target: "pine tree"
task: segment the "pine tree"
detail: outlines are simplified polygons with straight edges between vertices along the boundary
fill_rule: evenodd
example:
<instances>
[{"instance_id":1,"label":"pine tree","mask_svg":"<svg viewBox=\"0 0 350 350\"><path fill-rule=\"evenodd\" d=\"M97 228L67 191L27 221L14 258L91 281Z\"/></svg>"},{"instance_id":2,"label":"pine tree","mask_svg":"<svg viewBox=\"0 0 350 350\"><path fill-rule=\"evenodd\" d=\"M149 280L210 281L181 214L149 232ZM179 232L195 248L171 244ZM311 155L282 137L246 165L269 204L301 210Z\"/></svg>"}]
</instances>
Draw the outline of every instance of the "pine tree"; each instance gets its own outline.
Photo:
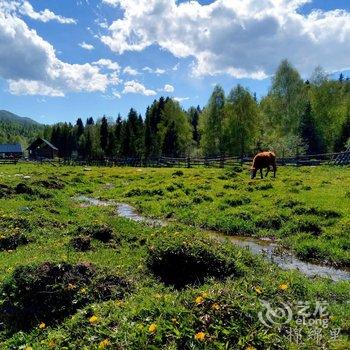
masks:
<instances>
[{"instance_id":1,"label":"pine tree","mask_svg":"<svg viewBox=\"0 0 350 350\"><path fill-rule=\"evenodd\" d=\"M109 134L108 129L108 122L106 117L104 116L102 119L100 129L100 143L102 150L106 153L108 145L108 138Z\"/></svg>"},{"instance_id":2,"label":"pine tree","mask_svg":"<svg viewBox=\"0 0 350 350\"><path fill-rule=\"evenodd\" d=\"M76 122L77 132L76 131L77 139L79 139L79 138L84 132L84 125L81 118L78 118Z\"/></svg>"}]
</instances>

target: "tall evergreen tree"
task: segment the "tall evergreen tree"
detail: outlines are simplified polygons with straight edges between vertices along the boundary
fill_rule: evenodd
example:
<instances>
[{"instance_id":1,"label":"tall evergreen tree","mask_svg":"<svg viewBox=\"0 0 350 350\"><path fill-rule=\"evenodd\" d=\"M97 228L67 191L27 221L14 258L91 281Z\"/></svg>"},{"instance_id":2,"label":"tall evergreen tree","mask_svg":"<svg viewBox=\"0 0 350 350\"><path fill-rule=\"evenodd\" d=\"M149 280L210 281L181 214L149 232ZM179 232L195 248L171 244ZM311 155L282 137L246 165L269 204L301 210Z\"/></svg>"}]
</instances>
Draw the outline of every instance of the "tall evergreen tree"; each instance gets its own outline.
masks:
<instances>
[{"instance_id":1,"label":"tall evergreen tree","mask_svg":"<svg viewBox=\"0 0 350 350\"><path fill-rule=\"evenodd\" d=\"M189 118L190 118L190 122L192 126L192 134L193 142L194 140L196 146L199 146L200 139L199 124L199 119L201 112L201 110L199 106L196 107L198 108L192 107L190 108L188 112Z\"/></svg>"},{"instance_id":2,"label":"tall evergreen tree","mask_svg":"<svg viewBox=\"0 0 350 350\"><path fill-rule=\"evenodd\" d=\"M108 145L108 138L109 134L108 127L108 122L106 117L104 116L103 116L100 127L100 143L102 150L106 153Z\"/></svg>"}]
</instances>

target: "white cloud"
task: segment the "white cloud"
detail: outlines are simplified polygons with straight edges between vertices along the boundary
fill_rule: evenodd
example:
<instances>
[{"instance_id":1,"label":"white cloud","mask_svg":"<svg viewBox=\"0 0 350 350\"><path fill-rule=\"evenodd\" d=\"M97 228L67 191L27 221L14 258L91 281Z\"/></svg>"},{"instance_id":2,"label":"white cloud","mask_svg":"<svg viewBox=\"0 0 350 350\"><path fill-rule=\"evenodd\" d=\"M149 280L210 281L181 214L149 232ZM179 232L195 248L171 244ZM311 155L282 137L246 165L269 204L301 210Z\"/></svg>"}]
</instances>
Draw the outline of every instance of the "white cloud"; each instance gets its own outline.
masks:
<instances>
[{"instance_id":1,"label":"white cloud","mask_svg":"<svg viewBox=\"0 0 350 350\"><path fill-rule=\"evenodd\" d=\"M126 51L141 51L154 44L180 58L194 57L193 73L199 76L225 73L238 78L248 77L256 79L262 79L273 73L280 61L284 58L290 59L302 73L307 74L317 65L321 65L329 71L350 69L349 55L350 49L350 13L344 10L325 11L319 10L306 14L299 13L300 7L311 0L242 0L238 1L228 0L216 0L208 5L202 5L196 1L182 2L171 0L103 0L111 5L119 5L123 13L122 18L116 20L110 25L108 35L101 36L101 40L113 51L121 54Z\"/></svg>"},{"instance_id":2,"label":"white cloud","mask_svg":"<svg viewBox=\"0 0 350 350\"><path fill-rule=\"evenodd\" d=\"M94 92L98 91L103 92L111 85L116 85L120 82L116 71L111 74L101 74L100 67L89 64L72 64L64 62L58 59L55 51L52 45L40 37L37 32L29 28L26 23L5 6L3 1L0 0L0 77L6 79L9 84L9 91L14 94L53 96L63 96L69 92Z\"/></svg>"},{"instance_id":3,"label":"white cloud","mask_svg":"<svg viewBox=\"0 0 350 350\"><path fill-rule=\"evenodd\" d=\"M101 59L97 61L92 63L94 65L101 66L99 67L104 67L107 69L120 72L120 65L116 62L112 61L109 59Z\"/></svg>"},{"instance_id":4,"label":"white cloud","mask_svg":"<svg viewBox=\"0 0 350 350\"><path fill-rule=\"evenodd\" d=\"M163 89L164 91L170 93L174 92L174 90L175 90L173 86L169 84L166 84Z\"/></svg>"},{"instance_id":5,"label":"white cloud","mask_svg":"<svg viewBox=\"0 0 350 350\"><path fill-rule=\"evenodd\" d=\"M166 73L166 70L164 69L159 68L153 69L147 66L142 69L142 70L147 72L149 73L153 73L159 75Z\"/></svg>"},{"instance_id":6,"label":"white cloud","mask_svg":"<svg viewBox=\"0 0 350 350\"><path fill-rule=\"evenodd\" d=\"M139 94L147 96L153 96L157 94L156 91L148 89L143 85L140 83L136 81L132 80L133 81L128 81L124 83L124 88L123 92L124 94L131 93Z\"/></svg>"},{"instance_id":7,"label":"white cloud","mask_svg":"<svg viewBox=\"0 0 350 350\"><path fill-rule=\"evenodd\" d=\"M62 24L75 24L77 23L75 19L70 18L66 18L62 16L58 15L47 9L43 10L44 11L37 12L33 9L32 5L27 1L23 1L20 5L19 9L20 13L29 17L35 20L37 20L45 23L51 21L56 21Z\"/></svg>"},{"instance_id":8,"label":"white cloud","mask_svg":"<svg viewBox=\"0 0 350 350\"><path fill-rule=\"evenodd\" d=\"M79 46L84 49L89 51L94 50L94 46L85 42L81 42L83 43L79 43Z\"/></svg>"},{"instance_id":9,"label":"white cloud","mask_svg":"<svg viewBox=\"0 0 350 350\"><path fill-rule=\"evenodd\" d=\"M126 74L133 76L139 75L140 73L136 70L132 68L129 66L128 66L124 68L123 73Z\"/></svg>"},{"instance_id":10,"label":"white cloud","mask_svg":"<svg viewBox=\"0 0 350 350\"><path fill-rule=\"evenodd\" d=\"M113 7L116 7L118 5L119 1L120 0L102 0L102 2Z\"/></svg>"},{"instance_id":11,"label":"white cloud","mask_svg":"<svg viewBox=\"0 0 350 350\"><path fill-rule=\"evenodd\" d=\"M188 97L174 97L173 99L178 102L181 103L182 102L191 99Z\"/></svg>"}]
</instances>

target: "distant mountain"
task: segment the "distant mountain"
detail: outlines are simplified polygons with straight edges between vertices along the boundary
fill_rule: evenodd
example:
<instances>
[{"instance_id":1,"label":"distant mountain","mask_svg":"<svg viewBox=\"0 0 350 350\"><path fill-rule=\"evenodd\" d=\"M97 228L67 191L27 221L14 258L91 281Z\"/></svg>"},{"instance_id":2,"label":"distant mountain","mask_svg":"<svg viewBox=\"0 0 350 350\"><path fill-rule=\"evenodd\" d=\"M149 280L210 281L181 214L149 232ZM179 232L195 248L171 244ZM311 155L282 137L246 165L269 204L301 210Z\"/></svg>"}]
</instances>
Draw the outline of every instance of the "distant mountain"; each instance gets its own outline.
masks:
<instances>
[{"instance_id":1,"label":"distant mountain","mask_svg":"<svg viewBox=\"0 0 350 350\"><path fill-rule=\"evenodd\" d=\"M21 117L13 113L4 110L0 110L0 143L21 143L23 147L26 147L30 141L36 138L37 136L42 135L45 126L29 118Z\"/></svg>"},{"instance_id":2,"label":"distant mountain","mask_svg":"<svg viewBox=\"0 0 350 350\"><path fill-rule=\"evenodd\" d=\"M29 118L25 117L21 117L11 112L4 110L0 110L0 121L8 122L12 122L21 124L26 125L42 125L37 122Z\"/></svg>"}]
</instances>

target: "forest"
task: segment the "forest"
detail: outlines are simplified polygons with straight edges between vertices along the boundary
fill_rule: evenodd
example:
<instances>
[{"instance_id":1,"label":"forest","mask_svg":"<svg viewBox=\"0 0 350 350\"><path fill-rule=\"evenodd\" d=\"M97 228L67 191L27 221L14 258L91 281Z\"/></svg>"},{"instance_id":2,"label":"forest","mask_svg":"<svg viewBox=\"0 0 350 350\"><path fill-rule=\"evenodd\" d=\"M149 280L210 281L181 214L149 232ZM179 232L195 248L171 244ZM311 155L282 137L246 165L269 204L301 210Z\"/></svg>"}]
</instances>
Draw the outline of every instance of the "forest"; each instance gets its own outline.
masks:
<instances>
[{"instance_id":1,"label":"forest","mask_svg":"<svg viewBox=\"0 0 350 350\"><path fill-rule=\"evenodd\" d=\"M61 123L45 127L41 134L59 148L59 157L67 158L99 159L105 157L137 157L145 159L162 156L176 157L183 156L241 156L250 155L259 150L268 149L273 150L280 156L327 153L342 151L349 142L350 134L350 80L341 74L338 79L334 79L318 66L307 80L303 80L300 74L287 60L283 60L274 75L267 95L258 100L256 95L241 85L237 85L226 95L222 87L216 85L205 108L192 107L185 111L175 99L161 97L154 101L147 109L143 118L133 107L125 118L119 115L115 121L105 116L95 121L91 116L84 122L79 118L74 126L70 123Z\"/></svg>"}]
</instances>

